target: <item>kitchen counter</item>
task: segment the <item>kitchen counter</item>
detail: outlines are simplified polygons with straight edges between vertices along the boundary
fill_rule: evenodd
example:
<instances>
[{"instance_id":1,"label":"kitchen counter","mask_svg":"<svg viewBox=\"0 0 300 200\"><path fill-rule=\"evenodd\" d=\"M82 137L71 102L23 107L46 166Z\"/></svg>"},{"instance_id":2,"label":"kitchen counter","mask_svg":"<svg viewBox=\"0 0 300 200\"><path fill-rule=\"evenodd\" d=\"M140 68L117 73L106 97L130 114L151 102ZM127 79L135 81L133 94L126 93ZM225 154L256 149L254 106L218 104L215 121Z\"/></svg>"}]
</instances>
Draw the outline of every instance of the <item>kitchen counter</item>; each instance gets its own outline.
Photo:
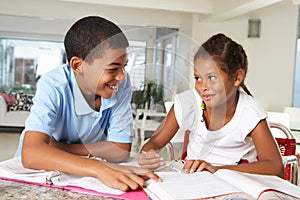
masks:
<instances>
[{"instance_id":1,"label":"kitchen counter","mask_svg":"<svg viewBox=\"0 0 300 200\"><path fill-rule=\"evenodd\" d=\"M56 200L92 200L115 200L118 198L105 197L83 194L70 191L56 188L45 187L36 185L22 183L10 181L2 180L0 178L0 200Z\"/></svg>"}]
</instances>

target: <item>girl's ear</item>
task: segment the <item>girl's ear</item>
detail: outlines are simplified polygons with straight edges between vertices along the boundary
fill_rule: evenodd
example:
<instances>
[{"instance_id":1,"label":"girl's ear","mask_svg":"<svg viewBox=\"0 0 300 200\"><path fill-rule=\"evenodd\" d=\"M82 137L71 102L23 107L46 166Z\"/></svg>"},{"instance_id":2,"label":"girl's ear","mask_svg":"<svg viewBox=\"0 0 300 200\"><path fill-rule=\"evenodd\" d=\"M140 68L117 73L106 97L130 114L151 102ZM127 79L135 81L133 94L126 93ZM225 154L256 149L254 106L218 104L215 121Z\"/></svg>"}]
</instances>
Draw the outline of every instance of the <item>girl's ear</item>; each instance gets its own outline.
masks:
<instances>
[{"instance_id":1,"label":"girl's ear","mask_svg":"<svg viewBox=\"0 0 300 200\"><path fill-rule=\"evenodd\" d=\"M82 71L82 64L83 60L80 58L76 56L72 57L70 61L70 65L72 69L76 75L80 74Z\"/></svg>"},{"instance_id":2,"label":"girl's ear","mask_svg":"<svg viewBox=\"0 0 300 200\"><path fill-rule=\"evenodd\" d=\"M243 81L245 77L245 72L244 70L240 68L240 70L239 68L236 72L234 85L237 87L240 86L240 85Z\"/></svg>"}]
</instances>

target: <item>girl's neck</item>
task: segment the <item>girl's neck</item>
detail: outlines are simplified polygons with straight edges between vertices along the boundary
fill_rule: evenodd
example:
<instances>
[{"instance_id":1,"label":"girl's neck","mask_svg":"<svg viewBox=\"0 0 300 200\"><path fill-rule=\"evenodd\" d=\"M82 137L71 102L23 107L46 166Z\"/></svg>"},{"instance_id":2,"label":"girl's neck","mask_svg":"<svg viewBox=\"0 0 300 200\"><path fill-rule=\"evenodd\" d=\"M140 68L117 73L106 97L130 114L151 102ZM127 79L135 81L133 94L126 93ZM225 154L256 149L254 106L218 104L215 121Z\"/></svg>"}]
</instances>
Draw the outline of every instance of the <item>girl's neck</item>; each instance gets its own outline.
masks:
<instances>
[{"instance_id":1,"label":"girl's neck","mask_svg":"<svg viewBox=\"0 0 300 200\"><path fill-rule=\"evenodd\" d=\"M216 108L215 106L214 108L206 107L203 111L203 118L205 122L207 129L213 131L221 129L224 126L232 119L235 113L239 97L239 93L238 92L232 100L228 100L225 104Z\"/></svg>"}]
</instances>

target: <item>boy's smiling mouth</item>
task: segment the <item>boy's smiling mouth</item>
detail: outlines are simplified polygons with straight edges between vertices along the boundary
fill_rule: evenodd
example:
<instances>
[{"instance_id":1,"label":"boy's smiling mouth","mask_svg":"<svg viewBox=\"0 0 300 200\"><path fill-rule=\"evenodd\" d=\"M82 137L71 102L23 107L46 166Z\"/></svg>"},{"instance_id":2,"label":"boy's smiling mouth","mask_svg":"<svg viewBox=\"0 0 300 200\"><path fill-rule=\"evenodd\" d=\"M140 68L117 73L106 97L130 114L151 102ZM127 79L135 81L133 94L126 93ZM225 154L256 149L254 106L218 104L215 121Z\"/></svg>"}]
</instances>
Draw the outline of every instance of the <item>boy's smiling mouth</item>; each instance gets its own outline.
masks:
<instances>
[{"instance_id":1,"label":"boy's smiling mouth","mask_svg":"<svg viewBox=\"0 0 300 200\"><path fill-rule=\"evenodd\" d=\"M118 90L118 85L114 84L115 85L111 85L107 84L109 88L115 92L119 91Z\"/></svg>"}]
</instances>

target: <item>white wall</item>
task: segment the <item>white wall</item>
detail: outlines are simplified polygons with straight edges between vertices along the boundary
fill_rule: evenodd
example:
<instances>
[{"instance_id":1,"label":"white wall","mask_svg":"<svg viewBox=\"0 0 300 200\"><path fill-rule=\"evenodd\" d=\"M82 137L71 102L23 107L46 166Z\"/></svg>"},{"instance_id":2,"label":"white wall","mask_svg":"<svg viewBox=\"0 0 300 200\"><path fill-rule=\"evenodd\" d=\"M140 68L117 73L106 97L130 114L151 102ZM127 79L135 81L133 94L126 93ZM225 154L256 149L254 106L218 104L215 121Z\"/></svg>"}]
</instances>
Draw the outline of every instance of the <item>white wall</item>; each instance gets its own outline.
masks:
<instances>
[{"instance_id":1,"label":"white wall","mask_svg":"<svg viewBox=\"0 0 300 200\"><path fill-rule=\"evenodd\" d=\"M284 1L274 5L222 23L202 23L197 20L194 20L193 38L202 43L212 35L218 32L223 32L244 46L248 56L249 68L245 83L253 94L267 111L283 111L284 106L291 106L292 102L294 73L295 63L297 28L298 6L293 4L292 1ZM248 19L257 18L261 19L261 38L247 38L248 24Z\"/></svg>"},{"instance_id":2,"label":"white wall","mask_svg":"<svg viewBox=\"0 0 300 200\"><path fill-rule=\"evenodd\" d=\"M31 34L43 34L57 36L63 36L73 22L84 16L93 15L99 15L111 20L120 25L124 25L157 26L178 27L181 16L179 12L175 12L159 10L139 9L134 9L123 7L99 5L100 4L89 4L48 0L8 0L0 0L0 25L0 32Z\"/></svg>"}]
</instances>

